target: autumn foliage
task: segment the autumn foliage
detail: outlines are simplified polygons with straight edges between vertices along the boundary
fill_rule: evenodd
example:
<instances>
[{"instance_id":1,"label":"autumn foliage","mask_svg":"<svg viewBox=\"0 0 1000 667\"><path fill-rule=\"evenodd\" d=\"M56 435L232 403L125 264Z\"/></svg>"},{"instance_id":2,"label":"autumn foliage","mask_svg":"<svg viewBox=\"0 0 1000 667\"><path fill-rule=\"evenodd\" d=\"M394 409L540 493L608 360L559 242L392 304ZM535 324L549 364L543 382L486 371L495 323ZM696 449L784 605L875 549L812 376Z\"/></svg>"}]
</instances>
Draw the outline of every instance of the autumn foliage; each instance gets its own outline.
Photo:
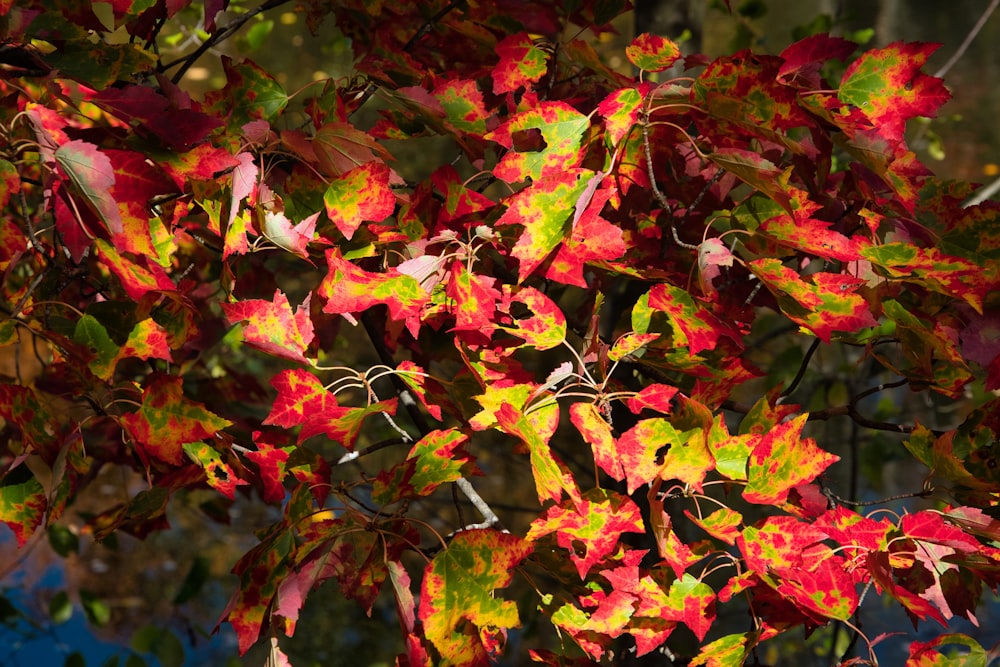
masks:
<instances>
[{"instance_id":1,"label":"autumn foliage","mask_svg":"<svg viewBox=\"0 0 1000 667\"><path fill-rule=\"evenodd\" d=\"M37 356L43 367L30 379L17 370L0 383L0 517L21 543L70 515L75 499L106 466L137 470L147 486L129 501L89 517L82 530L99 540L119 530L141 537L164 527L171 498L207 485L229 500L241 494L282 509L233 569L240 585L225 614L244 652L261 639L293 634L304 599L325 580L369 610L383 588L394 597L406 650L399 664L485 664L503 655L508 633L539 613L550 627L529 654L541 664L585 664L659 650L681 626L695 637L691 665L741 665L757 646L783 633L841 622L862 640L855 662L875 661L879 641L851 623L862 599L891 598L918 624L974 617L981 592L1000 581L998 434L1000 238L994 202L963 208L972 186L936 179L906 145L907 120L935 114L949 92L921 69L934 46L902 43L865 51L846 39L818 34L771 55L743 52L709 61L661 37L640 34L624 52L636 75L607 66L592 44L624 7L615 2L302 2L311 28L335 25L353 41L356 77L316 82L293 96L253 61L221 56L225 86L196 97L185 90L182 75L192 59L167 62L155 47L163 26L191 3L115 1L102 19L84 2L6 2L0 132L0 269L4 273L0 344ZM916 501L894 512L860 504L835 482L842 449L834 424L883 437L924 466L905 486ZM799 383L817 374L815 351L848 358L858 390L826 404L797 404ZM499 453L526 463L531 499L479 494ZM964 405L950 423L930 413L901 421L869 412L881 395ZM968 636L944 634L909 648L912 665L952 664L938 648L947 644L985 655ZM206 0L202 28L212 43L234 26L215 22L224 0ZM414 172L394 151L443 136ZM748 610L740 630L716 621L726 606ZM762 352L770 335L783 341L784 363ZM498 506L526 502L530 518ZM91 39L116 29L130 39Z\"/></svg>"}]
</instances>

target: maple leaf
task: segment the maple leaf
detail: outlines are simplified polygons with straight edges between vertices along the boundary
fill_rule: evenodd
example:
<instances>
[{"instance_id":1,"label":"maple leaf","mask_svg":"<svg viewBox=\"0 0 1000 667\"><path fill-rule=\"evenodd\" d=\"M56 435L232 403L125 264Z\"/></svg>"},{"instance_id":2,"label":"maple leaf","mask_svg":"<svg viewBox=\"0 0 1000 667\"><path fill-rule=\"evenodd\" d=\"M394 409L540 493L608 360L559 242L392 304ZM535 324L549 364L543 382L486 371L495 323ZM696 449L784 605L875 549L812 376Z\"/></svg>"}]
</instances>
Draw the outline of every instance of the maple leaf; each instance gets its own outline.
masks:
<instances>
[{"instance_id":1,"label":"maple leaf","mask_svg":"<svg viewBox=\"0 0 1000 667\"><path fill-rule=\"evenodd\" d=\"M977 665L987 665L992 658L977 641L967 635L956 633L948 633L935 638L927 642L914 641L910 644L906 667L959 667ZM963 646L968 652L956 653L954 646ZM939 647L949 647L947 652L940 652Z\"/></svg>"},{"instance_id":2,"label":"maple leaf","mask_svg":"<svg viewBox=\"0 0 1000 667\"><path fill-rule=\"evenodd\" d=\"M463 447L469 436L455 429L431 431L414 444L405 461L389 470L382 471L374 480L371 494L374 501L381 504L388 504L404 498L420 498L429 496L439 486L459 479L475 472L474 459Z\"/></svg>"},{"instance_id":3,"label":"maple leaf","mask_svg":"<svg viewBox=\"0 0 1000 667\"><path fill-rule=\"evenodd\" d=\"M510 584L514 568L532 551L531 544L514 535L488 529L461 531L427 566L422 581L418 613L427 637L440 654L453 664L484 665L489 664L490 656L482 639L487 628L500 629L515 627L520 623L517 608L513 602L497 598L494 592Z\"/></svg>"},{"instance_id":4,"label":"maple leaf","mask_svg":"<svg viewBox=\"0 0 1000 667\"><path fill-rule=\"evenodd\" d=\"M653 88L653 83L643 83L636 87L624 88L615 91L609 95L598 105L597 110L605 122L605 136L610 145L617 146L639 122L642 106L646 97Z\"/></svg>"},{"instance_id":5,"label":"maple leaf","mask_svg":"<svg viewBox=\"0 0 1000 667\"><path fill-rule=\"evenodd\" d=\"M558 502L561 498L564 490L571 499L578 501L580 497L580 492L572 475L552 452L547 440L524 414L512 405L504 401L495 413L496 420L503 431L520 439L528 448L538 498L540 502L550 499ZM558 406L553 404L549 410L558 410Z\"/></svg>"},{"instance_id":6,"label":"maple leaf","mask_svg":"<svg viewBox=\"0 0 1000 667\"><path fill-rule=\"evenodd\" d=\"M820 450L812 438L801 438L801 431L808 417L806 413L792 420L781 423L763 435L750 454L747 471L747 484L743 491L743 497L749 502L761 504L776 504L784 501L790 489L802 483L814 480L830 465L839 460L839 456Z\"/></svg>"},{"instance_id":7,"label":"maple leaf","mask_svg":"<svg viewBox=\"0 0 1000 667\"><path fill-rule=\"evenodd\" d=\"M664 508L664 501L662 496L658 496L656 492L659 488L659 483L655 483L648 494L650 506L650 529L656 541L658 553L671 568L678 578L682 576L687 568L700 560L700 556L695 554L686 542L682 541L673 528L672 521L670 515Z\"/></svg>"},{"instance_id":8,"label":"maple leaf","mask_svg":"<svg viewBox=\"0 0 1000 667\"><path fill-rule=\"evenodd\" d=\"M547 350L557 347L564 342L566 334L566 319L558 305L550 298L535 288L526 286L514 287L503 285L500 303L497 304L497 309L511 318L510 323L503 323L502 327L505 332L523 339L523 345L539 350Z\"/></svg>"},{"instance_id":9,"label":"maple leaf","mask_svg":"<svg viewBox=\"0 0 1000 667\"><path fill-rule=\"evenodd\" d=\"M95 243L98 257L101 261L119 280L122 287L130 298L137 301L150 291L174 292L177 288L162 268L142 257L137 260L132 260L120 255L113 246L102 239L96 239Z\"/></svg>"},{"instance_id":10,"label":"maple leaf","mask_svg":"<svg viewBox=\"0 0 1000 667\"><path fill-rule=\"evenodd\" d=\"M697 517L688 510L684 511L685 515L694 523L713 536L730 545L735 544L735 540L740 534L739 527L744 519L740 513L727 507L723 507L704 517Z\"/></svg>"},{"instance_id":11,"label":"maple leaf","mask_svg":"<svg viewBox=\"0 0 1000 667\"><path fill-rule=\"evenodd\" d=\"M715 469L722 475L732 480L747 480L747 464L750 455L760 440L761 435L752 433L733 436L729 434L728 429L721 415L719 415L710 429L707 438L707 446L716 464Z\"/></svg>"},{"instance_id":12,"label":"maple leaf","mask_svg":"<svg viewBox=\"0 0 1000 667\"><path fill-rule=\"evenodd\" d=\"M523 86L529 89L547 72L548 54L537 46L527 33L519 32L508 36L496 44L495 51L500 60L492 70L493 94L498 95L514 91Z\"/></svg>"},{"instance_id":13,"label":"maple leaf","mask_svg":"<svg viewBox=\"0 0 1000 667\"><path fill-rule=\"evenodd\" d=\"M207 410L203 404L192 401L184 396L181 377L158 374L152 376L143 389L141 408L136 412L123 414L118 421L145 454L172 465L179 466L183 459L184 445L208 438L232 424Z\"/></svg>"},{"instance_id":14,"label":"maple leaf","mask_svg":"<svg viewBox=\"0 0 1000 667\"><path fill-rule=\"evenodd\" d=\"M563 101L545 101L512 117L505 123L484 137L509 149L493 170L495 176L511 184L530 178L537 182L543 178L556 177L579 166L582 157L580 143L590 120ZM539 130L545 146L542 150L531 152L514 151L514 136L529 130Z\"/></svg>"},{"instance_id":15,"label":"maple leaf","mask_svg":"<svg viewBox=\"0 0 1000 667\"><path fill-rule=\"evenodd\" d=\"M363 422L367 417L380 412L394 413L398 399L392 399L357 408L339 406L334 394L328 391L313 374L301 369L282 371L270 381L278 393L270 413L262 424L281 426L287 428L301 426L298 438L299 442L316 435L325 435L347 449L352 449Z\"/></svg>"},{"instance_id":16,"label":"maple leaf","mask_svg":"<svg viewBox=\"0 0 1000 667\"><path fill-rule=\"evenodd\" d=\"M857 48L857 43L841 37L837 37L826 34L811 35L788 46L779 54L782 61L776 78L779 82L808 90L812 90L822 87L821 68L831 59L845 61Z\"/></svg>"},{"instance_id":17,"label":"maple leaf","mask_svg":"<svg viewBox=\"0 0 1000 667\"><path fill-rule=\"evenodd\" d=\"M486 108L483 96L475 81L468 79L448 79L436 87L432 93L440 103L446 114L449 123L460 132L475 136L481 136L486 134L486 120L492 115Z\"/></svg>"},{"instance_id":18,"label":"maple leaf","mask_svg":"<svg viewBox=\"0 0 1000 667\"><path fill-rule=\"evenodd\" d=\"M301 148L294 132L284 131L281 136L291 149L304 154L303 157L317 161L328 175L338 177L355 168L377 159L387 159L390 155L373 137L347 123L341 122L329 122L318 128L310 143L308 152Z\"/></svg>"},{"instance_id":19,"label":"maple leaf","mask_svg":"<svg viewBox=\"0 0 1000 667\"><path fill-rule=\"evenodd\" d=\"M921 73L920 69L930 56L940 45L930 44L894 42L886 47L866 52L848 66L840 82L838 98L843 102L857 106L879 129L881 134L891 140L902 141L906 121L916 116L933 117L940 106L951 96L940 79Z\"/></svg>"},{"instance_id":20,"label":"maple leaf","mask_svg":"<svg viewBox=\"0 0 1000 667\"><path fill-rule=\"evenodd\" d=\"M622 229L604 219L600 214L608 200L615 194L615 190L608 188L596 188L604 175L600 173L592 177L574 205L575 212L569 236L563 238L545 271L547 279L584 288L588 287L583 271L586 263L615 260L625 254L627 248ZM588 200L588 190L591 194Z\"/></svg>"},{"instance_id":21,"label":"maple leaf","mask_svg":"<svg viewBox=\"0 0 1000 667\"><path fill-rule=\"evenodd\" d=\"M804 280L793 270L785 266L777 259L752 260L748 265L763 283L776 294L783 313L793 321L809 329L825 342L829 342L835 331L854 332L866 327L875 326L876 322L864 297L857 293L858 288L865 284L864 280L849 275L819 272L810 275L808 281Z\"/></svg>"},{"instance_id":22,"label":"maple leaf","mask_svg":"<svg viewBox=\"0 0 1000 667\"><path fill-rule=\"evenodd\" d=\"M501 299L500 291L494 288L495 278L469 272L461 261L455 259L449 270L449 278L445 290L446 295L454 301L453 313L455 317L454 331L479 331L488 336L497 327L494 323L496 303Z\"/></svg>"},{"instance_id":23,"label":"maple leaf","mask_svg":"<svg viewBox=\"0 0 1000 667\"><path fill-rule=\"evenodd\" d=\"M118 250L148 257L168 266L170 260L164 261L154 244L154 240L151 236L151 214L149 202L154 201L157 197L174 195L179 193L160 168L150 162L145 154L133 151L105 150L113 170L114 181L107 194L116 204L123 227L122 234L114 237Z\"/></svg>"},{"instance_id":24,"label":"maple leaf","mask_svg":"<svg viewBox=\"0 0 1000 667\"><path fill-rule=\"evenodd\" d=\"M631 63L640 69L649 72L658 72L670 68L681 56L680 50L677 44L661 36L648 33L643 33L636 37L625 50L626 56Z\"/></svg>"},{"instance_id":25,"label":"maple leaf","mask_svg":"<svg viewBox=\"0 0 1000 667\"><path fill-rule=\"evenodd\" d=\"M323 198L327 214L348 241L364 221L380 222L393 213L395 206L395 197L389 186L390 168L383 162L373 160L351 169L329 184Z\"/></svg>"},{"instance_id":26,"label":"maple leaf","mask_svg":"<svg viewBox=\"0 0 1000 667\"><path fill-rule=\"evenodd\" d=\"M701 647L701 652L689 663L693 667L739 667L745 664L750 647L747 634L729 634Z\"/></svg>"},{"instance_id":27,"label":"maple leaf","mask_svg":"<svg viewBox=\"0 0 1000 667\"><path fill-rule=\"evenodd\" d=\"M107 87L89 100L137 128L140 133L154 136L175 152L183 152L191 149L205 140L210 133L223 125L222 120L210 116L194 108L177 107L164 95L147 85L131 85L122 87ZM186 102L190 106L190 98Z\"/></svg>"},{"instance_id":28,"label":"maple leaf","mask_svg":"<svg viewBox=\"0 0 1000 667\"><path fill-rule=\"evenodd\" d=\"M74 328L73 337L74 342L79 343L93 355L88 364L89 368L96 376L106 380L110 378L114 371L119 354L119 347L112 341L105 328L97 319L88 314L84 314L77 322Z\"/></svg>"},{"instance_id":29,"label":"maple leaf","mask_svg":"<svg viewBox=\"0 0 1000 667\"><path fill-rule=\"evenodd\" d=\"M312 321L309 316L309 297L293 312L285 294L276 289L273 301L259 300L249 300L228 304L222 304L223 311L229 323L244 322L243 337L247 344L270 354L302 363L308 363L304 353L313 339L314 334Z\"/></svg>"},{"instance_id":30,"label":"maple leaf","mask_svg":"<svg viewBox=\"0 0 1000 667\"><path fill-rule=\"evenodd\" d=\"M666 283L661 283L650 289L647 301L649 308L665 313L674 332L674 344L688 346L691 354L696 354L704 350L715 349L721 336L725 336L737 341L741 338L737 330L724 322L696 302L692 296L682 289Z\"/></svg>"},{"instance_id":31,"label":"maple leaf","mask_svg":"<svg viewBox=\"0 0 1000 667\"><path fill-rule=\"evenodd\" d=\"M233 573L240 577L240 585L221 616L232 625L238 639L238 649L241 655L245 654L257 640L267 619L272 601L277 594L279 585L288 573L288 558L292 550L292 538L288 531L278 528L258 545L243 555L233 568Z\"/></svg>"},{"instance_id":32,"label":"maple leaf","mask_svg":"<svg viewBox=\"0 0 1000 667\"><path fill-rule=\"evenodd\" d=\"M576 567L581 579L586 579L587 573L618 548L621 534L625 532L643 533L645 529L638 507L627 497L608 490L591 489L577 502L568 501L549 508L544 516L533 521L525 539L534 540L551 533L555 533L557 544L569 552L570 559Z\"/></svg>"},{"instance_id":33,"label":"maple leaf","mask_svg":"<svg viewBox=\"0 0 1000 667\"><path fill-rule=\"evenodd\" d=\"M776 590L805 612L824 622L828 619L847 620L855 611L860 602L853 578L845 571L840 558L827 558L818 561L814 566L795 568L775 568L772 572L781 578Z\"/></svg>"},{"instance_id":34,"label":"maple leaf","mask_svg":"<svg viewBox=\"0 0 1000 667\"><path fill-rule=\"evenodd\" d=\"M379 304L387 304L391 316L397 320L406 320L414 336L419 326L417 320L423 307L429 300L429 296L421 287L417 280L394 269L390 269L385 273L374 273L366 271L341 257L338 249L332 248L325 253L329 269L315 293L327 299L322 312L345 315L354 324L353 313L359 313Z\"/></svg>"},{"instance_id":35,"label":"maple leaf","mask_svg":"<svg viewBox=\"0 0 1000 667\"><path fill-rule=\"evenodd\" d=\"M145 360L152 358L163 359L169 361L172 357L168 333L165 328L151 318L136 323L130 332L127 339L118 352L117 359L133 357Z\"/></svg>"},{"instance_id":36,"label":"maple leaf","mask_svg":"<svg viewBox=\"0 0 1000 667\"><path fill-rule=\"evenodd\" d=\"M495 224L499 226L520 225L524 228L511 254L520 261L518 283L523 282L535 269L541 265L556 246L565 239L570 230L566 223L575 210L576 202L588 186L588 175L592 175L591 171L580 169L566 169L537 181L508 198L507 208Z\"/></svg>"}]
</instances>

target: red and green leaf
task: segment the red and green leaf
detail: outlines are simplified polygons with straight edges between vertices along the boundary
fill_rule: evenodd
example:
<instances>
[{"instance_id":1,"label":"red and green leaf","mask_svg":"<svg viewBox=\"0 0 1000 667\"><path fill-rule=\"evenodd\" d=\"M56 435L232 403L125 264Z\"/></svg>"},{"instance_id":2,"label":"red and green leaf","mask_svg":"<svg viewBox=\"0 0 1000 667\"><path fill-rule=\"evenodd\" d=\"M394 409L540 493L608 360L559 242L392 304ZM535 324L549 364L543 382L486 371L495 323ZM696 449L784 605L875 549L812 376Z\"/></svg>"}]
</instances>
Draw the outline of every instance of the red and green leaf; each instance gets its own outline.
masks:
<instances>
[{"instance_id":1,"label":"red and green leaf","mask_svg":"<svg viewBox=\"0 0 1000 667\"><path fill-rule=\"evenodd\" d=\"M185 398L181 377L162 375L153 376L142 390L142 406L138 411L122 415L118 420L145 456L152 457L162 462L178 466L182 463L185 444L197 442L210 437L229 426L231 422L212 413L202 404Z\"/></svg>"},{"instance_id":2,"label":"red and green leaf","mask_svg":"<svg viewBox=\"0 0 1000 667\"><path fill-rule=\"evenodd\" d=\"M448 546L427 565L422 582L418 616L423 624L425 634L439 654L452 664L487 665L492 655L484 641L488 632L505 631L520 623L516 604L496 596L497 591L509 585L515 568L532 550L529 543L514 535L486 529L459 532Z\"/></svg>"},{"instance_id":3,"label":"red and green leaf","mask_svg":"<svg viewBox=\"0 0 1000 667\"><path fill-rule=\"evenodd\" d=\"M782 423L762 435L750 454L747 471L747 484L742 495L747 501L759 504L775 504L783 502L792 488L806 482L810 482L824 472L828 466L839 460L838 456L821 450L812 438L801 438L801 431L809 415L804 414L792 420Z\"/></svg>"},{"instance_id":4,"label":"red and green leaf","mask_svg":"<svg viewBox=\"0 0 1000 667\"><path fill-rule=\"evenodd\" d=\"M586 579L588 573L618 549L621 534L627 532L644 533L644 525L638 508L628 497L602 489L593 489L576 502L569 501L549 508L544 516L534 521L526 536L526 540L534 540L554 532L557 545L569 552L570 559L576 567L581 579Z\"/></svg>"},{"instance_id":5,"label":"red and green leaf","mask_svg":"<svg viewBox=\"0 0 1000 667\"><path fill-rule=\"evenodd\" d=\"M309 297L293 312L285 294L276 289L273 301L259 300L247 300L230 304L221 304L229 323L244 322L243 337L245 342L251 346L273 355L303 363L308 362L304 355L314 336L313 325L309 315Z\"/></svg>"}]
</instances>

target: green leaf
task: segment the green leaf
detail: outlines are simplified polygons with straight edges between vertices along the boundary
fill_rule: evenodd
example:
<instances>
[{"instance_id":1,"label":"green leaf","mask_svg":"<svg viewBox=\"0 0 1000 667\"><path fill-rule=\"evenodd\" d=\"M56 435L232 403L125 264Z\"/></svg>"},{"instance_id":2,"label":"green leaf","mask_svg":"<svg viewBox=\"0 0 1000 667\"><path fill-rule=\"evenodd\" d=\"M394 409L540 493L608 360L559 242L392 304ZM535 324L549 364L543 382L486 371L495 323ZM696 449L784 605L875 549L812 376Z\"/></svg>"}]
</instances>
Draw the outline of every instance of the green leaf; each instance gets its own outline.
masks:
<instances>
[{"instance_id":1,"label":"green leaf","mask_svg":"<svg viewBox=\"0 0 1000 667\"><path fill-rule=\"evenodd\" d=\"M50 545L56 553L65 558L72 554L76 554L79 549L79 537L67 527L61 524L53 524L48 527L47 535Z\"/></svg>"},{"instance_id":2,"label":"green leaf","mask_svg":"<svg viewBox=\"0 0 1000 667\"><path fill-rule=\"evenodd\" d=\"M66 623L72 616L73 610L73 606L66 591L59 591L50 599L48 607L49 616L53 623L58 624Z\"/></svg>"},{"instance_id":3,"label":"green leaf","mask_svg":"<svg viewBox=\"0 0 1000 667\"><path fill-rule=\"evenodd\" d=\"M151 654L157 658L162 667L183 667L185 660L185 654L183 644L174 632L166 628L148 625L141 628L133 633L130 643L131 648L140 653Z\"/></svg>"},{"instance_id":4,"label":"green leaf","mask_svg":"<svg viewBox=\"0 0 1000 667\"><path fill-rule=\"evenodd\" d=\"M111 339L103 325L95 318L88 314L84 314L77 323L73 335L73 340L86 348L93 356L88 365L91 371L98 377L105 380L109 379L114 371L120 349Z\"/></svg>"},{"instance_id":5,"label":"green leaf","mask_svg":"<svg viewBox=\"0 0 1000 667\"><path fill-rule=\"evenodd\" d=\"M418 613L427 637L440 654L442 661L437 664L460 665L486 664L493 656L484 644L481 632L506 633L506 629L516 627L520 622L516 604L496 596L496 591L509 585L515 568L532 550L531 544L514 535L486 529L459 532L444 551L439 553L426 567L422 584Z\"/></svg>"}]
</instances>

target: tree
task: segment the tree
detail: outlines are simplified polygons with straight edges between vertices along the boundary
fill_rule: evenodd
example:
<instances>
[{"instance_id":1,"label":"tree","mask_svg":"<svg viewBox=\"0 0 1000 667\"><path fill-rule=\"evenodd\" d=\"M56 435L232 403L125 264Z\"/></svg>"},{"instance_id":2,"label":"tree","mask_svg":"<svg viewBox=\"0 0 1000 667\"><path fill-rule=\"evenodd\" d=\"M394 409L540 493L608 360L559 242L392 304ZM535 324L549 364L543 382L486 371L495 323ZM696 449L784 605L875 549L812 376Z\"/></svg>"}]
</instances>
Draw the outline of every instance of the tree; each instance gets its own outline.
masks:
<instances>
[{"instance_id":1,"label":"tree","mask_svg":"<svg viewBox=\"0 0 1000 667\"><path fill-rule=\"evenodd\" d=\"M847 39L813 34L772 57L745 51L709 62L660 37L642 33L625 49L635 77L607 67L586 37L605 33L625 2L302 2L311 29L332 23L353 41L356 77L320 81L292 96L255 62L219 55L226 85L195 100L181 84L193 63L280 0L249 8L206 1L200 48L169 61L160 49L166 29L192 10L187 2L11 3L4 13L1 270L5 273L0 339L18 361L0 386L4 433L0 517L21 544L57 527L102 468L139 471L146 488L88 518L83 531L101 540L118 531L142 537L165 526L168 504L207 486L229 501L239 494L282 508L234 568L240 584L225 615L244 650L271 638L273 664L283 664L280 637L292 634L305 597L325 580L369 611L383 588L394 597L405 648L399 664L484 664L503 655L509 632L529 622L549 624L529 653L542 664L590 664L660 651L699 666L756 662L756 647L795 629L846 628L861 651L840 656L847 664L874 663L881 636L867 636L856 620L860 606L880 595L918 622L973 618L984 587L996 590L1000 568L997 455L998 205L961 206L972 186L935 179L906 146L906 121L933 113L949 96L942 82L919 71L934 46L901 42L864 52ZM856 470L868 456L905 450L923 469L892 499L858 498ZM973 638L950 632L910 645L910 665L954 663L940 648L958 645L981 665L987 654ZM431 135L448 141L426 176L407 181L392 151ZM486 484L512 492L521 479L494 479L504 459L521 463L533 495L529 522L502 508L511 496L480 494ZM741 626L716 620L727 608L748 610ZM384 103L373 126L359 120L376 99ZM19 361L38 360L33 378Z\"/></svg>"}]
</instances>

